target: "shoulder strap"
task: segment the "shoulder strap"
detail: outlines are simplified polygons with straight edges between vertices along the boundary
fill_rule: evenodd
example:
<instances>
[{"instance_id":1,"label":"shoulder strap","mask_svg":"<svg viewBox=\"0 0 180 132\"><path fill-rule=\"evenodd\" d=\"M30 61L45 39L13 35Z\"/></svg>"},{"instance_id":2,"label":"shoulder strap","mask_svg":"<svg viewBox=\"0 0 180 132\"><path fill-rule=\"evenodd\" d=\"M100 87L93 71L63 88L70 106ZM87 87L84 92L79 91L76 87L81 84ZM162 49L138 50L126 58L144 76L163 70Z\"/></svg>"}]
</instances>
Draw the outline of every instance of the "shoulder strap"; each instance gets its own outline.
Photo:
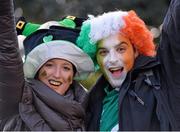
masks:
<instances>
[{"instance_id":1,"label":"shoulder strap","mask_svg":"<svg viewBox=\"0 0 180 132\"><path fill-rule=\"evenodd\" d=\"M148 71L144 73L146 77L145 82L153 88L153 92L157 100L157 104L158 102L161 106L162 104L163 109L165 112L169 120L169 122L173 130L175 129L175 131L177 127L176 122L171 110L170 109L167 99L165 96L165 93L163 93L160 83L160 78L159 71L155 72L157 73L155 75L152 69L148 70Z\"/></svg>"},{"instance_id":2,"label":"shoulder strap","mask_svg":"<svg viewBox=\"0 0 180 132\"><path fill-rule=\"evenodd\" d=\"M159 72L157 76L155 76L151 68L150 70L149 70L145 72L144 73L146 77L145 82L149 85L156 89L156 90L160 89L160 79Z\"/></svg>"}]
</instances>

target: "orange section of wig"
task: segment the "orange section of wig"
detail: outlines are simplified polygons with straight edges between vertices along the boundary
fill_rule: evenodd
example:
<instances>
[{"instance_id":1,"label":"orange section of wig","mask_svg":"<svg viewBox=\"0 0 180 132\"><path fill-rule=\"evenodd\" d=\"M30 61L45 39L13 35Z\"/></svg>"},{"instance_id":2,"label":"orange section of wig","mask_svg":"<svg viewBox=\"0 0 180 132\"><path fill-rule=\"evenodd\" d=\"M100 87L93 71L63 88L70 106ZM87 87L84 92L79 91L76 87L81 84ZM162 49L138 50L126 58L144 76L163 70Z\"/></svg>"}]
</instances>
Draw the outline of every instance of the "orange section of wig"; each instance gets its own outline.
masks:
<instances>
[{"instance_id":1,"label":"orange section of wig","mask_svg":"<svg viewBox=\"0 0 180 132\"><path fill-rule=\"evenodd\" d=\"M126 23L124 28L121 31L125 36L129 38L131 42L134 46L138 50L140 54L142 54L146 56L155 56L156 52L155 47L155 45L153 41L153 37L151 32L148 29L143 21L138 17L134 11L129 11L127 16L124 16L125 23Z\"/></svg>"}]
</instances>

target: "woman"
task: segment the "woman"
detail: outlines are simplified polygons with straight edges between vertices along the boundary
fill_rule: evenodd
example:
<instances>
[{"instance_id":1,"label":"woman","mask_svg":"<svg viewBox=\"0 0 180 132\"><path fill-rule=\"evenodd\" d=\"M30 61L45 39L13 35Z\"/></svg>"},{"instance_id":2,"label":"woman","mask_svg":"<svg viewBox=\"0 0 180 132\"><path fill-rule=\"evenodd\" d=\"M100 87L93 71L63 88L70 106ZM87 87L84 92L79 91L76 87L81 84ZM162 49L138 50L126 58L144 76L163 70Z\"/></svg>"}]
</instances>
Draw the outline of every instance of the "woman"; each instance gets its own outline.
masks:
<instances>
[{"instance_id":1,"label":"woman","mask_svg":"<svg viewBox=\"0 0 180 132\"><path fill-rule=\"evenodd\" d=\"M1 73L0 80L0 126L1 130L29 130L33 131L40 130L38 131L65 130L84 130L84 107L83 101L86 96L86 92L73 78L81 79L83 77L94 69L92 60L78 48L74 44L78 35L78 33L73 30L63 28L62 30L58 29L54 29L40 30L31 35L24 40L25 51L26 57L24 65L24 72L23 69L23 64L18 49L17 50L18 45L16 36L13 12L13 0L0 0L0 39L1 43L0 48L0 69ZM24 77L27 78L25 81Z\"/></svg>"}]
</instances>

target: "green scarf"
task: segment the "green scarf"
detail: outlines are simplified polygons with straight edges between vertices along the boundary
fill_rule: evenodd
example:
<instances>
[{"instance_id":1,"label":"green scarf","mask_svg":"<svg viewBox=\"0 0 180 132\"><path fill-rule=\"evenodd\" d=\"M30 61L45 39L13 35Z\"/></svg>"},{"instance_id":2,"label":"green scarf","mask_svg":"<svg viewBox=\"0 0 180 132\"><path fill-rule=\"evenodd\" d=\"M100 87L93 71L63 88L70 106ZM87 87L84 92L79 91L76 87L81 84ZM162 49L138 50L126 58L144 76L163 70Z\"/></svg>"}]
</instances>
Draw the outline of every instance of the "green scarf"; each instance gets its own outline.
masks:
<instances>
[{"instance_id":1,"label":"green scarf","mask_svg":"<svg viewBox=\"0 0 180 132\"><path fill-rule=\"evenodd\" d=\"M118 123L118 95L119 95L117 90L114 89L110 91L109 90L108 86L104 89L106 94L106 95L103 101L103 110L101 114L100 127L100 131L111 131Z\"/></svg>"}]
</instances>

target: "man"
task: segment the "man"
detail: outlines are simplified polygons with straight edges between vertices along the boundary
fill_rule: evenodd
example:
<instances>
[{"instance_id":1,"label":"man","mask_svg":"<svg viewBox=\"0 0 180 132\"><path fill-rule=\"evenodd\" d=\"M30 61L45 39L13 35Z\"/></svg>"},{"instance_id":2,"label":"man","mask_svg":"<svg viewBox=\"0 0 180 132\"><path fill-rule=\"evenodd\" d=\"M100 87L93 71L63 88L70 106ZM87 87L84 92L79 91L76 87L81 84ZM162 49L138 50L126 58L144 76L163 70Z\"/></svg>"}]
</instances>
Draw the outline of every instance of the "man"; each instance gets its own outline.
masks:
<instances>
[{"instance_id":1,"label":"man","mask_svg":"<svg viewBox=\"0 0 180 132\"><path fill-rule=\"evenodd\" d=\"M164 69L155 55L156 53L152 35L146 27L143 21L138 17L134 11L124 12L126 11L113 11L115 12L110 12L91 19L84 22L83 27L82 25L80 36L77 42L79 46L87 53L88 53L103 73L103 76L98 80L96 84L91 90L89 94L89 101L87 109L87 130L99 131L130 130L175 130L179 129L177 125L177 118L175 118L174 112L179 113L174 110L170 101L171 99L175 98L174 101L178 99L172 96L176 93L171 92L171 87L167 81L168 77L164 73ZM177 10L173 10L173 13L177 14ZM172 89L178 89L179 86ZM164 39L163 35L161 39Z\"/></svg>"}]
</instances>

